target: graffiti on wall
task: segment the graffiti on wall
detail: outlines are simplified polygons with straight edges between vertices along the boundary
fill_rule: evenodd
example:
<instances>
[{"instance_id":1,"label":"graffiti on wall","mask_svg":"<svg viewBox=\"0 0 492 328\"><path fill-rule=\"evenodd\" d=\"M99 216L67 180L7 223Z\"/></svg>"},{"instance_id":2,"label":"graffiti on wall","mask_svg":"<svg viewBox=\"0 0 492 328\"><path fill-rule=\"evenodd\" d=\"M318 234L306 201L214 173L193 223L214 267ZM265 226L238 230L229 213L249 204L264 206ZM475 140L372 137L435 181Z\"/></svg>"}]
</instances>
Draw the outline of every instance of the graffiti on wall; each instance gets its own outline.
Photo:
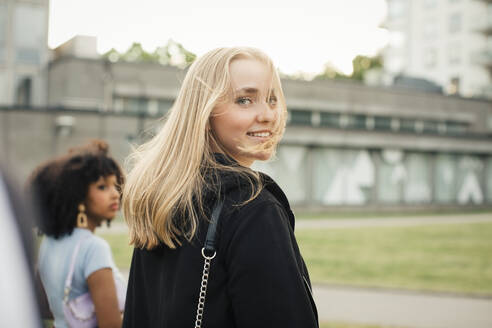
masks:
<instances>
[{"instance_id":1,"label":"graffiti on wall","mask_svg":"<svg viewBox=\"0 0 492 328\"><path fill-rule=\"evenodd\" d=\"M302 146L283 146L279 147L276 159L268 163L256 163L255 168L272 176L286 192L292 203L301 203L311 200L324 205L363 205L372 202L382 204L428 204L432 203L482 204L486 201L483 180L492 181L492 169L486 170L485 160L475 156L448 154L436 154L404 151L400 149L366 150L319 148L309 149ZM487 160L492 164L492 157Z\"/></svg>"},{"instance_id":2,"label":"graffiti on wall","mask_svg":"<svg viewBox=\"0 0 492 328\"><path fill-rule=\"evenodd\" d=\"M479 158L469 156L465 156L460 159L458 166L460 172L461 171L463 175L463 181L458 191L457 198L457 202L460 204L465 204L469 203L476 204L482 204L484 200L483 192L481 186L479 182L479 176L484 170L484 164Z\"/></svg>"},{"instance_id":3,"label":"graffiti on wall","mask_svg":"<svg viewBox=\"0 0 492 328\"><path fill-rule=\"evenodd\" d=\"M353 161L349 165L340 167L335 173L333 180L324 193L322 200L324 204L332 205L341 204L346 204L357 205L364 204L368 201L368 197L366 193L364 193L364 189L374 187L374 164L367 150L360 150Z\"/></svg>"}]
</instances>

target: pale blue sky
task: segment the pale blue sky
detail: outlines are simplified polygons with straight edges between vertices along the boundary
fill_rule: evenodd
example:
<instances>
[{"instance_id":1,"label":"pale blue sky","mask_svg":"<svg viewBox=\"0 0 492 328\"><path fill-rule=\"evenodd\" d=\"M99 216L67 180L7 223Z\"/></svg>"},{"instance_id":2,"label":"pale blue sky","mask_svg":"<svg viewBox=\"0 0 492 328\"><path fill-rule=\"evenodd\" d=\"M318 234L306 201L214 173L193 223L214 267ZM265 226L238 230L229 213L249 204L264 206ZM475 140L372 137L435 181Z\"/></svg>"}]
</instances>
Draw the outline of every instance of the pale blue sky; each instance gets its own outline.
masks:
<instances>
[{"instance_id":1,"label":"pale blue sky","mask_svg":"<svg viewBox=\"0 0 492 328\"><path fill-rule=\"evenodd\" d=\"M151 51L157 47L166 44L169 38L181 43L189 50L199 55L215 47L241 45L258 47L268 53L282 72L291 74L299 71L314 73L321 71L326 62L330 62L344 72L350 72L352 58L358 54L373 55L387 43L388 36L386 31L378 27L386 15L386 0L251 0L240 2L229 0L191 0L185 1L137 0L50 0L49 47L55 47L77 34L98 36L98 51L102 53L113 47L121 51L126 50L134 41L141 42L145 49Z\"/></svg>"}]
</instances>

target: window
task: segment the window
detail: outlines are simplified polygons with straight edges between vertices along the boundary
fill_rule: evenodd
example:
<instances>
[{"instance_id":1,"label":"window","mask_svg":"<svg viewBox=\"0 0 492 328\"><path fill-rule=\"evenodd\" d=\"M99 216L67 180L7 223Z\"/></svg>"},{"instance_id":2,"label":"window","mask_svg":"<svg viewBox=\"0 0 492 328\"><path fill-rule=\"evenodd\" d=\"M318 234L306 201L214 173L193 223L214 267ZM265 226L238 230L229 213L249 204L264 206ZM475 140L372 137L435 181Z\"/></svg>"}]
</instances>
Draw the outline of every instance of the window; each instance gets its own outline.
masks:
<instances>
[{"instance_id":1,"label":"window","mask_svg":"<svg viewBox=\"0 0 492 328\"><path fill-rule=\"evenodd\" d=\"M145 113L147 110L148 104L148 100L144 98L140 98L132 97L133 98L125 97L119 97L114 100L115 109L118 111L123 111L129 113L134 113L136 114L141 113Z\"/></svg>"},{"instance_id":2,"label":"window","mask_svg":"<svg viewBox=\"0 0 492 328\"><path fill-rule=\"evenodd\" d=\"M437 64L437 50L434 48L428 48L424 53L424 67L429 68L434 68Z\"/></svg>"},{"instance_id":3,"label":"window","mask_svg":"<svg viewBox=\"0 0 492 328\"><path fill-rule=\"evenodd\" d=\"M162 115L163 114L167 113L169 111L173 104L173 102L172 100L164 99L160 99L158 102L158 113Z\"/></svg>"},{"instance_id":4,"label":"window","mask_svg":"<svg viewBox=\"0 0 492 328\"><path fill-rule=\"evenodd\" d=\"M438 36L438 27L435 21L428 21L424 23L422 28L423 30L422 35L424 40L437 40Z\"/></svg>"},{"instance_id":5,"label":"window","mask_svg":"<svg viewBox=\"0 0 492 328\"><path fill-rule=\"evenodd\" d=\"M391 117L377 116L375 118L375 129L378 130L391 130Z\"/></svg>"},{"instance_id":6,"label":"window","mask_svg":"<svg viewBox=\"0 0 492 328\"><path fill-rule=\"evenodd\" d=\"M438 123L435 121L424 121L423 124L423 132L433 134L437 134L438 132Z\"/></svg>"},{"instance_id":7,"label":"window","mask_svg":"<svg viewBox=\"0 0 492 328\"><path fill-rule=\"evenodd\" d=\"M21 105L25 105L27 106L31 104L32 84L32 82L31 77L21 77L17 79L16 94L16 98L15 100L16 104Z\"/></svg>"},{"instance_id":8,"label":"window","mask_svg":"<svg viewBox=\"0 0 492 328\"><path fill-rule=\"evenodd\" d=\"M289 123L293 125L311 125L311 113L310 111L296 110L291 110L290 113L290 121Z\"/></svg>"},{"instance_id":9,"label":"window","mask_svg":"<svg viewBox=\"0 0 492 328\"><path fill-rule=\"evenodd\" d=\"M437 6L437 0L424 0L424 6L426 9L430 9L438 7Z\"/></svg>"},{"instance_id":10,"label":"window","mask_svg":"<svg viewBox=\"0 0 492 328\"><path fill-rule=\"evenodd\" d=\"M487 26L488 26L492 25L492 3L489 3L487 7L487 18L488 16L487 22L488 22Z\"/></svg>"},{"instance_id":11,"label":"window","mask_svg":"<svg viewBox=\"0 0 492 328\"><path fill-rule=\"evenodd\" d=\"M134 98L125 98L123 102L123 110L126 112L131 112L138 113L140 108L140 104L138 99Z\"/></svg>"},{"instance_id":12,"label":"window","mask_svg":"<svg viewBox=\"0 0 492 328\"><path fill-rule=\"evenodd\" d=\"M358 114L354 114L352 115L348 115L347 118L346 124L346 128L362 129L366 129L366 116L364 115Z\"/></svg>"},{"instance_id":13,"label":"window","mask_svg":"<svg viewBox=\"0 0 492 328\"><path fill-rule=\"evenodd\" d=\"M446 121L446 132L451 135L460 135L465 134L467 129L467 125L465 123L457 122L452 122L448 121L447 123Z\"/></svg>"},{"instance_id":14,"label":"window","mask_svg":"<svg viewBox=\"0 0 492 328\"><path fill-rule=\"evenodd\" d=\"M42 53L46 51L46 35L47 31L46 27L45 10L41 7L24 4L16 6L14 14L14 31L15 57L18 62L33 64L40 64Z\"/></svg>"},{"instance_id":15,"label":"window","mask_svg":"<svg viewBox=\"0 0 492 328\"><path fill-rule=\"evenodd\" d=\"M461 14L459 13L454 13L450 15L449 20L449 32L452 33L457 33L461 31L461 23L462 25L461 18Z\"/></svg>"},{"instance_id":16,"label":"window","mask_svg":"<svg viewBox=\"0 0 492 328\"><path fill-rule=\"evenodd\" d=\"M400 130L406 132L413 132L413 134L416 130L415 129L415 125L416 121L413 119L401 119L400 122Z\"/></svg>"},{"instance_id":17,"label":"window","mask_svg":"<svg viewBox=\"0 0 492 328\"><path fill-rule=\"evenodd\" d=\"M0 63L5 61L6 57L6 41L7 21L7 11L6 4L4 3L0 3Z\"/></svg>"},{"instance_id":18,"label":"window","mask_svg":"<svg viewBox=\"0 0 492 328\"><path fill-rule=\"evenodd\" d=\"M404 0L392 0L388 2L388 16L391 18L398 18L402 16L403 16L406 11L406 1Z\"/></svg>"},{"instance_id":19,"label":"window","mask_svg":"<svg viewBox=\"0 0 492 328\"><path fill-rule=\"evenodd\" d=\"M10 101L8 93L8 76L7 72L3 71L4 72L0 71L0 105L6 105Z\"/></svg>"},{"instance_id":20,"label":"window","mask_svg":"<svg viewBox=\"0 0 492 328\"><path fill-rule=\"evenodd\" d=\"M332 127L336 127L336 128L340 127L340 114L338 113L332 113L322 112L321 115L320 125L323 126Z\"/></svg>"},{"instance_id":21,"label":"window","mask_svg":"<svg viewBox=\"0 0 492 328\"><path fill-rule=\"evenodd\" d=\"M449 64L454 65L460 64L461 60L461 47L459 43L449 44L448 48Z\"/></svg>"}]
</instances>

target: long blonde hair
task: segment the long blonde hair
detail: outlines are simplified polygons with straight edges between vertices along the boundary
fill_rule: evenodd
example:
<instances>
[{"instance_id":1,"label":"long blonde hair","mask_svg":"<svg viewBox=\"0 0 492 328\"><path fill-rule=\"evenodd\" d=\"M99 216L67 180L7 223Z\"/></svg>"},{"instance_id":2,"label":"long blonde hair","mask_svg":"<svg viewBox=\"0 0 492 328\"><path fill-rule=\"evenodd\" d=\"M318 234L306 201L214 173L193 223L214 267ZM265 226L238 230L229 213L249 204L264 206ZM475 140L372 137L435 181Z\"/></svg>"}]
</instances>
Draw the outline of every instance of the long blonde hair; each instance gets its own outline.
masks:
<instances>
[{"instance_id":1,"label":"long blonde hair","mask_svg":"<svg viewBox=\"0 0 492 328\"><path fill-rule=\"evenodd\" d=\"M127 160L127 165L132 166L123 190L122 206L130 235L130 243L139 248L152 249L162 242L172 249L181 244L180 240L183 236L189 242L196 233L199 217L203 213L202 192L206 184L205 172L216 172L220 169L233 171L248 177L253 187L250 200L254 199L262 188L259 174L250 169L240 166L224 166L217 162L212 151L213 147L230 156L227 151L221 146L210 127L209 119L215 106L225 101L230 94L231 86L229 67L233 60L243 58L252 58L265 63L272 73L272 83L277 99L278 118L270 140L255 147L254 151L268 150L273 152L285 129L286 113L285 99L281 87L280 79L269 57L259 50L252 48L234 47L236 48L218 48L207 53L194 62L187 73L177 97L160 132L150 140L137 148Z\"/></svg>"}]
</instances>

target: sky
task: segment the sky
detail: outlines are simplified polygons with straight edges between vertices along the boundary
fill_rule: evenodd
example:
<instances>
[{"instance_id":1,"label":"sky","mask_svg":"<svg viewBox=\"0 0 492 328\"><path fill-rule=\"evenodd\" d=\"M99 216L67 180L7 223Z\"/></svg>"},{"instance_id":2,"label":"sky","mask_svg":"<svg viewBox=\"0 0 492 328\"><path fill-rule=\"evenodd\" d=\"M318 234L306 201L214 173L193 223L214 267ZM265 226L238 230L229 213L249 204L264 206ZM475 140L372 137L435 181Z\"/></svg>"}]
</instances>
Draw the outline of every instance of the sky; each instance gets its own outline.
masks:
<instances>
[{"instance_id":1,"label":"sky","mask_svg":"<svg viewBox=\"0 0 492 328\"><path fill-rule=\"evenodd\" d=\"M263 50L270 56L281 72L288 74L306 73L314 74L322 71L327 62L345 73L351 73L351 61L357 54L374 56L388 41L388 32L379 27L386 15L386 0L251 0L245 1L223 0L198 0L176 1L150 0L51 0L48 44L51 49L77 35L87 35L96 36L98 41L98 52L103 53L112 48L124 53L133 42L140 42L146 51L153 51L156 47L165 45L169 39L180 43L191 52L200 55L214 48L224 46L252 46Z\"/></svg>"}]
</instances>

